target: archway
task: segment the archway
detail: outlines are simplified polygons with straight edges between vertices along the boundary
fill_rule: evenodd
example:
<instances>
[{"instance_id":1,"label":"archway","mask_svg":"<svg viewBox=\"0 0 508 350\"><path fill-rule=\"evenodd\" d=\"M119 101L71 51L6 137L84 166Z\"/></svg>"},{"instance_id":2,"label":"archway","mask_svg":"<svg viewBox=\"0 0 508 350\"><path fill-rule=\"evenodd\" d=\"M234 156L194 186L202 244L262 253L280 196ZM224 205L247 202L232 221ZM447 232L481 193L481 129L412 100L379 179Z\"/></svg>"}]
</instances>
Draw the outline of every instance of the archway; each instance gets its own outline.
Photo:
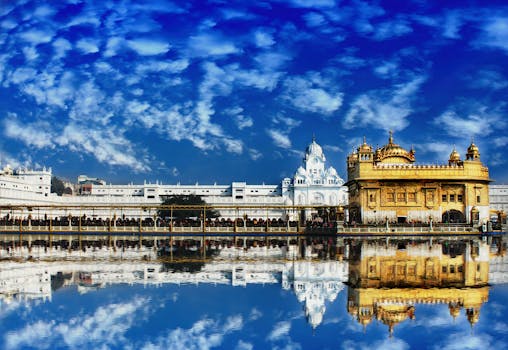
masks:
<instances>
[{"instance_id":1,"label":"archway","mask_svg":"<svg viewBox=\"0 0 508 350\"><path fill-rule=\"evenodd\" d=\"M466 219L464 215L461 211L453 209L447 211L445 211L442 216L442 222L445 223L465 223Z\"/></svg>"}]
</instances>

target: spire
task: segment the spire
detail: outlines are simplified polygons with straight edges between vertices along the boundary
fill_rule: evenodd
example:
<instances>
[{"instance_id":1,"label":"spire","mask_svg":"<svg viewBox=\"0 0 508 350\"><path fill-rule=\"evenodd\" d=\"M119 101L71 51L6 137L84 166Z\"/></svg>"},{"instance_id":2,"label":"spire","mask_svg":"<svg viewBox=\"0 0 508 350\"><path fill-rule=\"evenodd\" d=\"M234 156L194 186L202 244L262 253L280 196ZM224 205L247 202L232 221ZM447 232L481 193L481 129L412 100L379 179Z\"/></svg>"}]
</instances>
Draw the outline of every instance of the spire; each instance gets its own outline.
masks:
<instances>
[{"instance_id":1,"label":"spire","mask_svg":"<svg viewBox=\"0 0 508 350\"><path fill-rule=\"evenodd\" d=\"M315 134L314 132L312 135L312 142L315 142L316 141Z\"/></svg>"},{"instance_id":2,"label":"spire","mask_svg":"<svg viewBox=\"0 0 508 350\"><path fill-rule=\"evenodd\" d=\"M389 144L393 144L393 131L391 130L389 130Z\"/></svg>"}]
</instances>

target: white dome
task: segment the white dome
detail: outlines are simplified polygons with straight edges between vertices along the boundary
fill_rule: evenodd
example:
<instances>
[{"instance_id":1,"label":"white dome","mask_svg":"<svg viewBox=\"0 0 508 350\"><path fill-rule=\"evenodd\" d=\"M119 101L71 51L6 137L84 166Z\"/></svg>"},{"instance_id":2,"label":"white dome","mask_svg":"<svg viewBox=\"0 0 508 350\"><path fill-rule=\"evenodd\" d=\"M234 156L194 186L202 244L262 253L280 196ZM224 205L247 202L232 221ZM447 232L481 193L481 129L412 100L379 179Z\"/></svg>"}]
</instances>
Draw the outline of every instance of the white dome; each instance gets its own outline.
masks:
<instances>
[{"instance_id":1,"label":"white dome","mask_svg":"<svg viewBox=\"0 0 508 350\"><path fill-rule=\"evenodd\" d=\"M328 170L328 175L331 176L338 176L336 169L333 167L329 167Z\"/></svg>"},{"instance_id":2,"label":"white dome","mask_svg":"<svg viewBox=\"0 0 508 350\"><path fill-rule=\"evenodd\" d=\"M306 150L306 155L308 156L313 155L323 158L323 152L322 147L313 140L307 147Z\"/></svg>"},{"instance_id":3,"label":"white dome","mask_svg":"<svg viewBox=\"0 0 508 350\"><path fill-rule=\"evenodd\" d=\"M306 175L306 173L305 169L301 166L297 169L297 175L304 176Z\"/></svg>"}]
</instances>

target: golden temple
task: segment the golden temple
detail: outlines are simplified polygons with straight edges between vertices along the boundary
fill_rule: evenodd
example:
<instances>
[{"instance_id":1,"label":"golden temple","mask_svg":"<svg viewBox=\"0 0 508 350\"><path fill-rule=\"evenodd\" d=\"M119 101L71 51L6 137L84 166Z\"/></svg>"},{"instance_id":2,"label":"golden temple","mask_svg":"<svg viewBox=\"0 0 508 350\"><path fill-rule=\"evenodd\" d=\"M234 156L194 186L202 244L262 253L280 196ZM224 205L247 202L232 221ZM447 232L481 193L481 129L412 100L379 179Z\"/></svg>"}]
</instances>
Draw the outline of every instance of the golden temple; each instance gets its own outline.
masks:
<instances>
[{"instance_id":1,"label":"golden temple","mask_svg":"<svg viewBox=\"0 0 508 350\"><path fill-rule=\"evenodd\" d=\"M430 164L416 164L415 151L413 147L408 151L394 142L392 131L390 133L387 145L375 149L365 141L347 157L349 201L349 222L369 224L384 222L399 223L427 223L431 222L466 223L475 224L487 221L489 217L489 197L488 186L491 181L488 169L481 161L478 147L472 141L466 152L465 159L461 159L460 154L453 148L447 164L438 165Z\"/></svg>"}]
</instances>

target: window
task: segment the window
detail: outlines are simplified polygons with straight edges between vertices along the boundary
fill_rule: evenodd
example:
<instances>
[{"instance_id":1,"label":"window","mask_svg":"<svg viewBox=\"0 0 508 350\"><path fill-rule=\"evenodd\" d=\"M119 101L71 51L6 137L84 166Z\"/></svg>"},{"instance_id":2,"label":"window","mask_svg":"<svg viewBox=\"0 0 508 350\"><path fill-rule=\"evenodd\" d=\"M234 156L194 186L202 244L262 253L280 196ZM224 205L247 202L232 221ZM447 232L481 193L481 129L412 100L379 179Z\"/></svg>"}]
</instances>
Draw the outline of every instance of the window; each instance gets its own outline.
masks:
<instances>
[{"instance_id":1,"label":"window","mask_svg":"<svg viewBox=\"0 0 508 350\"><path fill-rule=\"evenodd\" d=\"M412 202L416 202L416 193L408 193L408 201Z\"/></svg>"},{"instance_id":2,"label":"window","mask_svg":"<svg viewBox=\"0 0 508 350\"><path fill-rule=\"evenodd\" d=\"M394 202L394 193L392 192L390 192L386 194L386 200L389 202Z\"/></svg>"},{"instance_id":3,"label":"window","mask_svg":"<svg viewBox=\"0 0 508 350\"><path fill-rule=\"evenodd\" d=\"M454 194L450 194L450 202L454 202L455 200L455 195Z\"/></svg>"},{"instance_id":4,"label":"window","mask_svg":"<svg viewBox=\"0 0 508 350\"><path fill-rule=\"evenodd\" d=\"M369 195L369 200L370 202L374 202L375 200L375 196L372 194Z\"/></svg>"},{"instance_id":5,"label":"window","mask_svg":"<svg viewBox=\"0 0 508 350\"><path fill-rule=\"evenodd\" d=\"M442 266L442 273L447 273L447 266Z\"/></svg>"},{"instance_id":6,"label":"window","mask_svg":"<svg viewBox=\"0 0 508 350\"><path fill-rule=\"evenodd\" d=\"M460 265L457 267L457 271L460 273L464 272L463 271L463 265Z\"/></svg>"},{"instance_id":7,"label":"window","mask_svg":"<svg viewBox=\"0 0 508 350\"><path fill-rule=\"evenodd\" d=\"M463 196L461 195L457 195L457 200L458 202L462 202L463 200Z\"/></svg>"},{"instance_id":8,"label":"window","mask_svg":"<svg viewBox=\"0 0 508 350\"><path fill-rule=\"evenodd\" d=\"M456 266L452 265L450 267L450 273L455 273L455 267Z\"/></svg>"},{"instance_id":9,"label":"window","mask_svg":"<svg viewBox=\"0 0 508 350\"><path fill-rule=\"evenodd\" d=\"M405 197L405 193L397 193L397 202L405 202L406 198Z\"/></svg>"},{"instance_id":10,"label":"window","mask_svg":"<svg viewBox=\"0 0 508 350\"><path fill-rule=\"evenodd\" d=\"M444 194L442 196L442 202L446 202L447 200L447 196L448 195Z\"/></svg>"},{"instance_id":11,"label":"window","mask_svg":"<svg viewBox=\"0 0 508 350\"><path fill-rule=\"evenodd\" d=\"M477 199L477 203L480 203L481 202L481 198L478 194Z\"/></svg>"}]
</instances>

